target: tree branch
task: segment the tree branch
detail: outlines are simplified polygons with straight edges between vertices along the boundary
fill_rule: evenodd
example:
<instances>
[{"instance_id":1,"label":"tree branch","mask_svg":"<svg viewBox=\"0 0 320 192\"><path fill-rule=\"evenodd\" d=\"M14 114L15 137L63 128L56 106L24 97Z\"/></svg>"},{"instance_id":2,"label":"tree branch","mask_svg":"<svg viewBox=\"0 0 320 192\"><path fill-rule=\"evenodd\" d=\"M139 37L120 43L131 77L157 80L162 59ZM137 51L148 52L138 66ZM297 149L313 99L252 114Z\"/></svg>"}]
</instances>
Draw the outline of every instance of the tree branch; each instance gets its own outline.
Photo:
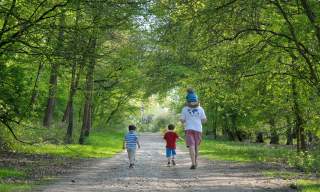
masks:
<instances>
[{"instance_id":1,"label":"tree branch","mask_svg":"<svg viewBox=\"0 0 320 192\"><path fill-rule=\"evenodd\" d=\"M7 128L10 132L14 138L16 140L22 143L32 145L35 143L26 142L22 140L19 139L16 135L12 128L9 124L7 119L3 119L1 116L0 121L1 123L7 127Z\"/></svg>"}]
</instances>

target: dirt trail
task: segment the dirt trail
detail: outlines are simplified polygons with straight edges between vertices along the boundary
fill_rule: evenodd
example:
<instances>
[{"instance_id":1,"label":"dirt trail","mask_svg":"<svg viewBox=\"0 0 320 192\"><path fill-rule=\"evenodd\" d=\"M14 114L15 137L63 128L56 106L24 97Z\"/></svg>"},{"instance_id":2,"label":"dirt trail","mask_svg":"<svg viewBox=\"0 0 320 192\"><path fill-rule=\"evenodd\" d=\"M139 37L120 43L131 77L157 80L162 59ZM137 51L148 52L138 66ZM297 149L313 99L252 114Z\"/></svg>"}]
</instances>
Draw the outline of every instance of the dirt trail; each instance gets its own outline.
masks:
<instances>
[{"instance_id":1,"label":"dirt trail","mask_svg":"<svg viewBox=\"0 0 320 192\"><path fill-rule=\"evenodd\" d=\"M149 191L156 192L167 192L171 191L180 192L207 192L211 191L228 192L243 192L256 191L260 192L271 191L295 191L288 188L288 184L285 180L263 177L258 167L248 164L237 164L237 163L209 161L200 157L198 170L189 170L190 162L188 154L185 149L177 148L177 165L174 167L166 167L166 159L164 155L164 144L159 134L143 134L140 138L142 146L137 152L137 163L135 169L129 169L127 157L125 152L121 153L110 159L102 159L87 167L82 167L75 175L67 176L41 190L45 192L60 192L64 191L73 192L98 192L102 191L109 192L132 192L136 191L143 192Z\"/></svg>"}]
</instances>

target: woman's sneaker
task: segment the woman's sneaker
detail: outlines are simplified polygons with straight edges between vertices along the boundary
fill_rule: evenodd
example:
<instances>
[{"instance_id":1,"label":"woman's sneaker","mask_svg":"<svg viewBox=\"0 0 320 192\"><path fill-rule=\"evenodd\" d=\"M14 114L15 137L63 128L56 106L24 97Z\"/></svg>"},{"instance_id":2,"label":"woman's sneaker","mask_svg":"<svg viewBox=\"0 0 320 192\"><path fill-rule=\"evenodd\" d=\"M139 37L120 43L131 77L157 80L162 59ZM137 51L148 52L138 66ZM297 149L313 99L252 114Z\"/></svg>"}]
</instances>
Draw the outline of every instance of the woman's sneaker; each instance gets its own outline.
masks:
<instances>
[{"instance_id":1,"label":"woman's sneaker","mask_svg":"<svg viewBox=\"0 0 320 192\"><path fill-rule=\"evenodd\" d=\"M176 164L174 160L172 160L172 165L175 166Z\"/></svg>"},{"instance_id":2,"label":"woman's sneaker","mask_svg":"<svg viewBox=\"0 0 320 192\"><path fill-rule=\"evenodd\" d=\"M133 168L134 166L134 164L130 164L129 167L129 168Z\"/></svg>"},{"instance_id":3,"label":"woman's sneaker","mask_svg":"<svg viewBox=\"0 0 320 192\"><path fill-rule=\"evenodd\" d=\"M197 166L193 165L189 168L192 169L196 169L196 167Z\"/></svg>"},{"instance_id":4,"label":"woman's sneaker","mask_svg":"<svg viewBox=\"0 0 320 192\"><path fill-rule=\"evenodd\" d=\"M170 167L171 165L170 166L170 161L168 161L167 166Z\"/></svg>"}]
</instances>

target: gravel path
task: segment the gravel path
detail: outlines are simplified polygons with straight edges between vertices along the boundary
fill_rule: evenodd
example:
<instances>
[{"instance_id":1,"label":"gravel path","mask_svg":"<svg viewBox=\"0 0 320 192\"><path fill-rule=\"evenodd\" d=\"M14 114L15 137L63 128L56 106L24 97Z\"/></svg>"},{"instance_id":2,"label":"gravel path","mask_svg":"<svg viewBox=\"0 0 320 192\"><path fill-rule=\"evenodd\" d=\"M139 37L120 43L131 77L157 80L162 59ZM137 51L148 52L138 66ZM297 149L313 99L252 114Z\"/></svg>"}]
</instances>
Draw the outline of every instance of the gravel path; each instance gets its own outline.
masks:
<instances>
[{"instance_id":1,"label":"gravel path","mask_svg":"<svg viewBox=\"0 0 320 192\"><path fill-rule=\"evenodd\" d=\"M137 152L137 163L135 169L128 169L128 163L127 156L125 152L119 154L112 158L98 160L87 167L82 167L77 173L65 177L41 190L45 192L98 192L102 191L109 192L145 192L149 191L156 192L167 192L171 191L180 192L209 192L213 191L226 192L243 192L256 191L260 192L271 191L295 191L288 188L288 181L278 179L263 177L259 171L260 168L251 164L242 164L217 161L210 161L200 158L198 170L189 170L190 162L188 154L185 149L178 148L176 161L177 165L174 167L167 167L164 152L164 144L159 134L143 134L140 138L142 147Z\"/></svg>"}]
</instances>

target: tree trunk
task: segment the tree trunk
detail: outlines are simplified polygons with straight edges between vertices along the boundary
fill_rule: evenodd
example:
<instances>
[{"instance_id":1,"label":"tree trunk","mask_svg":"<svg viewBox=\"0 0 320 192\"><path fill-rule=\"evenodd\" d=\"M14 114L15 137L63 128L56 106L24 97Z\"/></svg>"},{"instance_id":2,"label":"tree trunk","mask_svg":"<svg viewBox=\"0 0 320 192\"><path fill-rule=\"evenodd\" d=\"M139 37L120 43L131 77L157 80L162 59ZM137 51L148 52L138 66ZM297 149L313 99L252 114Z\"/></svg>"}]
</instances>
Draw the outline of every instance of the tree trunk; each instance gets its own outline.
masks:
<instances>
[{"instance_id":1,"label":"tree trunk","mask_svg":"<svg viewBox=\"0 0 320 192\"><path fill-rule=\"evenodd\" d=\"M30 104L29 105L32 110L35 103L39 93L38 88L38 83L40 79L40 75L43 69L43 63L41 60L39 63L37 74L35 80L34 86L32 91L32 95L30 100Z\"/></svg>"},{"instance_id":2,"label":"tree trunk","mask_svg":"<svg viewBox=\"0 0 320 192\"><path fill-rule=\"evenodd\" d=\"M73 99L76 92L76 78L75 80L76 73L77 61L75 60L72 66L72 73L70 87L69 95L68 100L67 107L68 113L67 118L68 116L68 125L66 137L65 143L69 144L72 143L73 124Z\"/></svg>"},{"instance_id":3,"label":"tree trunk","mask_svg":"<svg viewBox=\"0 0 320 192\"><path fill-rule=\"evenodd\" d=\"M230 134L229 127L229 120L228 116L226 112L223 113L223 119L222 117L223 123L223 127L222 131L223 137L227 138L231 140L233 140L234 139L232 134Z\"/></svg>"},{"instance_id":4,"label":"tree trunk","mask_svg":"<svg viewBox=\"0 0 320 192\"><path fill-rule=\"evenodd\" d=\"M57 88L57 75L59 66L55 63L56 64L52 64L51 68L49 86L49 93L46 107L45 114L43 122L43 126L48 127L50 127L52 121L55 104L55 100Z\"/></svg>"},{"instance_id":5,"label":"tree trunk","mask_svg":"<svg viewBox=\"0 0 320 192\"><path fill-rule=\"evenodd\" d=\"M215 140L217 137L217 127L218 113L218 106L219 105L215 104L215 110L212 118L213 120L212 126L214 127L212 129L214 138Z\"/></svg>"},{"instance_id":6,"label":"tree trunk","mask_svg":"<svg viewBox=\"0 0 320 192\"><path fill-rule=\"evenodd\" d=\"M293 128L291 122L291 120L288 114L286 117L287 124L286 137L287 138L286 145L292 145L293 143Z\"/></svg>"},{"instance_id":7,"label":"tree trunk","mask_svg":"<svg viewBox=\"0 0 320 192\"><path fill-rule=\"evenodd\" d=\"M57 87L57 83L59 67L59 62L55 61L52 62L51 68L49 84L49 91L46 108L44 117L43 122L43 126L48 127L50 127L53 118L53 114L54 110L56 97ZM59 35L57 40L56 55L58 56L62 56L63 45L64 37L64 32L65 18L64 14L61 14L60 19L60 24Z\"/></svg>"},{"instance_id":8,"label":"tree trunk","mask_svg":"<svg viewBox=\"0 0 320 192\"><path fill-rule=\"evenodd\" d=\"M233 110L232 109L231 116L231 131L233 136L233 140L237 140L236 139L240 141L244 140L243 139L241 134L239 130L238 131L237 123L238 115L237 111Z\"/></svg>"},{"instance_id":9,"label":"tree trunk","mask_svg":"<svg viewBox=\"0 0 320 192\"><path fill-rule=\"evenodd\" d=\"M74 35L73 44L75 48L74 54L75 56L73 59L71 78L69 96L65 112L62 121L64 122L68 120L68 124L65 143L66 142L68 144L72 143L73 126L74 122L74 112L73 103L76 92L80 78L81 73L83 66L84 65L86 56L84 56L85 54L82 55L82 58L76 57L81 54L77 53L80 51L79 48L80 37L79 30L80 10L80 2L77 2L77 7L76 22L75 20L76 26L76 31ZM77 68L80 61L80 65L78 73L77 72Z\"/></svg>"},{"instance_id":10,"label":"tree trunk","mask_svg":"<svg viewBox=\"0 0 320 192\"><path fill-rule=\"evenodd\" d=\"M308 144L308 146L312 146L312 145L315 141L316 140L316 136L310 131L307 131L307 136L308 140L307 138Z\"/></svg>"},{"instance_id":11,"label":"tree trunk","mask_svg":"<svg viewBox=\"0 0 320 192\"><path fill-rule=\"evenodd\" d=\"M279 136L276 130L276 128L275 119L271 117L269 120L270 128L271 129L270 132L271 133L270 140L270 144L279 144Z\"/></svg>"},{"instance_id":12,"label":"tree trunk","mask_svg":"<svg viewBox=\"0 0 320 192\"><path fill-rule=\"evenodd\" d=\"M64 114L62 120L63 123L67 122L68 119L69 121L69 116L71 105L71 101L68 99L66 107L64 111Z\"/></svg>"},{"instance_id":13,"label":"tree trunk","mask_svg":"<svg viewBox=\"0 0 320 192\"><path fill-rule=\"evenodd\" d=\"M76 76L76 79L71 80L71 84L73 84L73 89L70 89L70 93L69 94L73 95L72 96L76 95L77 89L79 84L81 73L82 72L85 61L85 58L83 58L83 60L81 62L80 67L78 73L74 76ZM71 109L71 105L72 105L70 100L68 98L68 100L65 111L64 112L63 119L62 117L62 122L68 122L66 121L70 119L69 117L69 114ZM74 66L72 67L72 71L75 70L76 70L76 68L78 67ZM73 75L72 78L74 78ZM77 62L76 60L75 62ZM70 86L71 88L71 85Z\"/></svg>"},{"instance_id":14,"label":"tree trunk","mask_svg":"<svg viewBox=\"0 0 320 192\"><path fill-rule=\"evenodd\" d=\"M302 149L302 151L306 151L306 145L305 134L303 124L303 119L300 107L298 100L298 94L295 80L296 79L292 78L292 90L293 106L293 110L295 117L295 130L298 132L296 133L297 139L297 150L299 153Z\"/></svg>"},{"instance_id":15,"label":"tree trunk","mask_svg":"<svg viewBox=\"0 0 320 192\"><path fill-rule=\"evenodd\" d=\"M73 97L76 93L78 86L78 85L80 78L81 72L83 68L85 61L85 56L82 55L82 60L80 61L80 60L77 56L81 54L79 48L79 42L81 41L80 36L79 30L80 30L79 26L80 14L80 1L78 1L76 7L77 8L76 19L75 23L76 29L73 40L73 45L76 49L73 49L73 54L76 56L73 58L72 71L72 77L70 85L70 89L69 96L65 111L61 122L65 122L70 119L68 115L72 112L73 114ZM79 61L80 65L78 73L76 73L77 68Z\"/></svg>"},{"instance_id":16,"label":"tree trunk","mask_svg":"<svg viewBox=\"0 0 320 192\"><path fill-rule=\"evenodd\" d=\"M80 144L84 144L85 136L86 138L88 134L89 136L89 133L87 133L88 128L89 129L91 117L90 118L91 112L91 110L89 101L86 99L83 112L83 122L80 134L79 143Z\"/></svg>"},{"instance_id":17,"label":"tree trunk","mask_svg":"<svg viewBox=\"0 0 320 192\"><path fill-rule=\"evenodd\" d=\"M261 132L261 131L257 133L256 136L256 143L264 143L263 132Z\"/></svg>"},{"instance_id":18,"label":"tree trunk","mask_svg":"<svg viewBox=\"0 0 320 192\"><path fill-rule=\"evenodd\" d=\"M85 137L88 137L90 133L92 122L92 109L93 89L93 77L94 69L96 61L95 53L96 45L96 38L94 38L89 40L90 48L89 63L88 65L86 79L85 98L84 110L83 117L83 122L80 135L79 142L81 144L85 143L84 142Z\"/></svg>"},{"instance_id":19,"label":"tree trunk","mask_svg":"<svg viewBox=\"0 0 320 192\"><path fill-rule=\"evenodd\" d=\"M292 130L287 130L287 138L286 145L293 145L293 135Z\"/></svg>"},{"instance_id":20,"label":"tree trunk","mask_svg":"<svg viewBox=\"0 0 320 192\"><path fill-rule=\"evenodd\" d=\"M69 102L70 100L69 109L70 109L68 117L69 118L68 123L68 125L67 130L65 143L67 144L71 144L72 142L73 126L73 98L68 98L70 99Z\"/></svg>"}]
</instances>

